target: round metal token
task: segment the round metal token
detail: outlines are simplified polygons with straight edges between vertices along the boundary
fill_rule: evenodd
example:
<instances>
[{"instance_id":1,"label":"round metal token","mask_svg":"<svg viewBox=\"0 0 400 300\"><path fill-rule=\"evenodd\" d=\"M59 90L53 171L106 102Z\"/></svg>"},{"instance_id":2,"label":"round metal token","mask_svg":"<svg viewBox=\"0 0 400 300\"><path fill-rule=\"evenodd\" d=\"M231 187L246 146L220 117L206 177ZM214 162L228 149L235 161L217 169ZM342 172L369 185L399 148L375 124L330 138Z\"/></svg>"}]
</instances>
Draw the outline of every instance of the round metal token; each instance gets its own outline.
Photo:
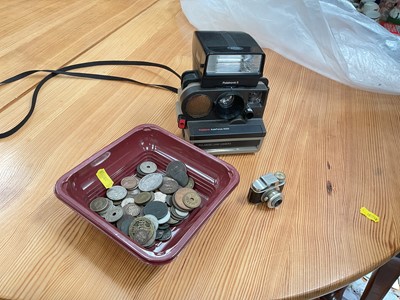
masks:
<instances>
[{"instance_id":1,"label":"round metal token","mask_svg":"<svg viewBox=\"0 0 400 300\"><path fill-rule=\"evenodd\" d=\"M140 192L140 191L138 188L133 190L128 190L127 192L127 196L125 197L129 198L133 198L133 196L139 194Z\"/></svg>"},{"instance_id":2,"label":"round metal token","mask_svg":"<svg viewBox=\"0 0 400 300\"><path fill-rule=\"evenodd\" d=\"M107 197L108 198L113 201L118 201L122 200L126 197L127 193L127 191L124 187L116 185L108 189L106 193Z\"/></svg>"},{"instance_id":3,"label":"round metal token","mask_svg":"<svg viewBox=\"0 0 400 300\"><path fill-rule=\"evenodd\" d=\"M159 240L163 242L167 241L167 240L171 239L172 235L172 232L170 228L166 228L168 229L163 230L163 234L161 238Z\"/></svg>"},{"instance_id":4,"label":"round metal token","mask_svg":"<svg viewBox=\"0 0 400 300\"><path fill-rule=\"evenodd\" d=\"M185 164L180 161L173 161L168 164L166 171L167 176L168 176L174 179L178 182L178 184L182 186L186 186L188 184L189 178L186 172L187 172Z\"/></svg>"},{"instance_id":5,"label":"round metal token","mask_svg":"<svg viewBox=\"0 0 400 300\"><path fill-rule=\"evenodd\" d=\"M133 240L141 245L145 245L149 243L152 239L155 234L156 229L154 226L153 222L149 219L145 217L136 217L132 222L129 227L129 235Z\"/></svg>"},{"instance_id":6,"label":"round metal token","mask_svg":"<svg viewBox=\"0 0 400 300\"><path fill-rule=\"evenodd\" d=\"M186 218L187 216L188 218L189 212L186 212L188 214L184 214L186 213L184 212L179 210L173 206L171 207L170 208L170 213L171 217L172 217L177 220L182 220Z\"/></svg>"},{"instance_id":7,"label":"round metal token","mask_svg":"<svg viewBox=\"0 0 400 300\"><path fill-rule=\"evenodd\" d=\"M102 197L98 197L91 201L90 205L89 205L91 210L95 212L99 212L104 210L108 207L109 203L107 198Z\"/></svg>"},{"instance_id":8,"label":"round metal token","mask_svg":"<svg viewBox=\"0 0 400 300\"><path fill-rule=\"evenodd\" d=\"M166 176L162 178L164 179L163 180L162 184L159 188L160 192L164 193L165 194L172 194L176 192L179 188L179 184L178 183L175 179Z\"/></svg>"},{"instance_id":9,"label":"round metal token","mask_svg":"<svg viewBox=\"0 0 400 300\"><path fill-rule=\"evenodd\" d=\"M123 210L126 215L129 215L135 217L139 215L141 211L141 208L137 205L133 203L129 203L123 207Z\"/></svg>"},{"instance_id":10,"label":"round metal token","mask_svg":"<svg viewBox=\"0 0 400 300\"><path fill-rule=\"evenodd\" d=\"M163 224L159 224L159 228L160 230L164 230L170 227L169 224L165 223Z\"/></svg>"},{"instance_id":11,"label":"round metal token","mask_svg":"<svg viewBox=\"0 0 400 300\"><path fill-rule=\"evenodd\" d=\"M124 234L129 235L129 227L132 222L134 218L133 216L129 215L123 215L117 222L116 224L118 229L120 229Z\"/></svg>"},{"instance_id":12,"label":"round metal token","mask_svg":"<svg viewBox=\"0 0 400 300\"><path fill-rule=\"evenodd\" d=\"M156 239L156 240L160 240L162 237L164 233L164 230L158 229L157 228Z\"/></svg>"},{"instance_id":13,"label":"round metal token","mask_svg":"<svg viewBox=\"0 0 400 300\"><path fill-rule=\"evenodd\" d=\"M174 218L173 218L172 214L171 217L168 221L167 223L172 226L174 226L179 225L182 221L183 220L178 220Z\"/></svg>"},{"instance_id":14,"label":"round metal token","mask_svg":"<svg viewBox=\"0 0 400 300\"><path fill-rule=\"evenodd\" d=\"M142 174L149 174L153 173L157 171L157 166L154 162L148 161L144 162L139 165L139 168Z\"/></svg>"},{"instance_id":15,"label":"round metal token","mask_svg":"<svg viewBox=\"0 0 400 300\"><path fill-rule=\"evenodd\" d=\"M118 206L115 206L108 210L104 216L105 220L108 222L112 223L118 221L123 215L123 210L122 208Z\"/></svg>"},{"instance_id":16,"label":"round metal token","mask_svg":"<svg viewBox=\"0 0 400 300\"><path fill-rule=\"evenodd\" d=\"M165 204L167 196L167 195L161 192L155 192L154 195L154 201L164 202Z\"/></svg>"},{"instance_id":17,"label":"round metal token","mask_svg":"<svg viewBox=\"0 0 400 300\"><path fill-rule=\"evenodd\" d=\"M138 185L139 180L134 176L130 176L123 178L121 181L121 186L122 186L128 190L134 190Z\"/></svg>"},{"instance_id":18,"label":"round metal token","mask_svg":"<svg viewBox=\"0 0 400 300\"><path fill-rule=\"evenodd\" d=\"M149 219L153 224L156 231L158 228L158 222L157 218L153 215L147 214L148 215L144 215L144 217Z\"/></svg>"},{"instance_id":19,"label":"round metal token","mask_svg":"<svg viewBox=\"0 0 400 300\"><path fill-rule=\"evenodd\" d=\"M181 210L185 211L189 211L193 209L185 205L185 204L183 201L184 196L188 193L193 192L194 192L194 190L189 188L181 188L175 193L172 199L173 201L174 206L175 206Z\"/></svg>"},{"instance_id":20,"label":"round metal token","mask_svg":"<svg viewBox=\"0 0 400 300\"><path fill-rule=\"evenodd\" d=\"M153 191L157 189L161 186L163 181L163 177L162 174L158 173L154 173L144 176L139 182L139 189L142 191L146 192Z\"/></svg>"},{"instance_id":21,"label":"round metal token","mask_svg":"<svg viewBox=\"0 0 400 300\"><path fill-rule=\"evenodd\" d=\"M153 201L148 203L147 203L143 211L145 215L149 214L154 216L158 219L162 219L163 218L167 215L168 211L168 208L166 204L162 202L158 201Z\"/></svg>"},{"instance_id":22,"label":"round metal token","mask_svg":"<svg viewBox=\"0 0 400 300\"><path fill-rule=\"evenodd\" d=\"M197 192L193 190L193 191L186 193L183 197L183 201L184 205L192 209L199 207L201 203L201 198Z\"/></svg>"},{"instance_id":23,"label":"round metal token","mask_svg":"<svg viewBox=\"0 0 400 300\"><path fill-rule=\"evenodd\" d=\"M148 202L152 199L152 193L150 192L143 192L134 196L134 200L136 204L142 205Z\"/></svg>"},{"instance_id":24,"label":"round metal token","mask_svg":"<svg viewBox=\"0 0 400 300\"><path fill-rule=\"evenodd\" d=\"M128 204L130 203L134 203L134 198L124 198L126 199L122 200L121 205L120 203L121 207L123 207Z\"/></svg>"},{"instance_id":25,"label":"round metal token","mask_svg":"<svg viewBox=\"0 0 400 300\"><path fill-rule=\"evenodd\" d=\"M171 214L170 216L170 212L169 209L167 213L163 218L159 219L158 220L158 224L163 224L167 223L170 218Z\"/></svg>"},{"instance_id":26,"label":"round metal token","mask_svg":"<svg viewBox=\"0 0 400 300\"><path fill-rule=\"evenodd\" d=\"M167 195L166 200L166 202L165 202L168 206L172 206L173 205L172 200L172 195Z\"/></svg>"},{"instance_id":27,"label":"round metal token","mask_svg":"<svg viewBox=\"0 0 400 300\"><path fill-rule=\"evenodd\" d=\"M181 219L184 219L188 217L189 216L189 212L188 211L184 211L180 210L177 208L174 207L172 208L174 212L174 216L176 216Z\"/></svg>"},{"instance_id":28,"label":"round metal token","mask_svg":"<svg viewBox=\"0 0 400 300\"><path fill-rule=\"evenodd\" d=\"M184 187L188 188L192 188L193 189L195 184L194 179L191 177L189 177L187 185Z\"/></svg>"},{"instance_id":29,"label":"round metal token","mask_svg":"<svg viewBox=\"0 0 400 300\"><path fill-rule=\"evenodd\" d=\"M112 208L114 206L113 201L112 201L109 199L107 199L108 203L107 207L103 210L98 212L99 215L103 217L104 217L108 210Z\"/></svg>"}]
</instances>

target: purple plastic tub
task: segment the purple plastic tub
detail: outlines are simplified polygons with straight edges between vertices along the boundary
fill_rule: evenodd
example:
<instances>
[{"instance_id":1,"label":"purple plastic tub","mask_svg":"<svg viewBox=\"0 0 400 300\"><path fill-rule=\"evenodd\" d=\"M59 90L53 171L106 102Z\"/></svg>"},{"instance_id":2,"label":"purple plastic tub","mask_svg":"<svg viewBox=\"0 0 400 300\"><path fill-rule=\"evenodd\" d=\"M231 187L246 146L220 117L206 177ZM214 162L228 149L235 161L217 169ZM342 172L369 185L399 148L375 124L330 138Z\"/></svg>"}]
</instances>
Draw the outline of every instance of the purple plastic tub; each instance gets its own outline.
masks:
<instances>
[{"instance_id":1,"label":"purple plastic tub","mask_svg":"<svg viewBox=\"0 0 400 300\"><path fill-rule=\"evenodd\" d=\"M155 125L145 124L133 129L123 136L98 152L61 177L56 183L55 192L58 198L94 225L104 233L129 252L146 263L157 265L168 263L176 257L200 228L215 211L222 202L233 190L239 182L239 174L233 166L211 155L178 137ZM146 249L137 244L113 225L109 223L96 213L90 210L89 204L96 196L105 195L106 190L96 176L98 170L104 168L113 180L115 184L119 184L122 178L136 173L136 166L144 161L152 161L158 165L158 172L165 173L166 167L172 160L179 160L186 164L189 176L195 180L195 189L200 195L202 199L202 205L190 213L189 218L179 225L172 228L172 238L165 242L157 242L152 248Z\"/></svg>"}]
</instances>

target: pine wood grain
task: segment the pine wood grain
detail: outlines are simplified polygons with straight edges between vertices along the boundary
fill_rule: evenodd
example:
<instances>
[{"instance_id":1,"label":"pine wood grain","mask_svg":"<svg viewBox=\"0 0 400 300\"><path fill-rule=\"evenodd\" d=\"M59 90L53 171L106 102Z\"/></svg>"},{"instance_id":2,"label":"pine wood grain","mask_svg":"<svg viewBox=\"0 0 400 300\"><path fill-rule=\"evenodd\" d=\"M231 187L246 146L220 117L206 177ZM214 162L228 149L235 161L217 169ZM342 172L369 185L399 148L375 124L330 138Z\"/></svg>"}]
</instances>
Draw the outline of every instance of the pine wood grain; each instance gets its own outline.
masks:
<instances>
[{"instance_id":1,"label":"pine wood grain","mask_svg":"<svg viewBox=\"0 0 400 300\"><path fill-rule=\"evenodd\" d=\"M239 185L177 258L170 264L159 267L145 265L130 255L56 198L53 191L56 180L73 167L134 127L144 123L154 123L180 136L175 117L175 95L169 92L123 83L57 77L48 82L40 93L36 111L25 127L12 137L0 141L0 254L0 297L8 299L310 299L342 287L379 266L400 250L400 192L398 188L400 175L400 97L366 92L350 88L323 77L266 49L267 59L265 70L271 89L264 118L268 133L259 153L219 157L236 167L242 177ZM69 2L39 1L33 6L23 1L2 1L0 5L0 79L31 68L55 68L69 64L104 59L147 60L167 64L180 73L191 68L191 43L193 28L186 20L177 1L74 1ZM283 170L287 176L284 204L277 210L248 204L246 198L250 183L264 173ZM0 131L8 129L24 115L31 98L31 87L43 76L36 76L28 81L0 88ZM88 71L129 77L144 81L179 86L179 80L163 70L128 67L100 67ZM381 217L380 223L373 223L358 213L363 205Z\"/></svg>"}]
</instances>

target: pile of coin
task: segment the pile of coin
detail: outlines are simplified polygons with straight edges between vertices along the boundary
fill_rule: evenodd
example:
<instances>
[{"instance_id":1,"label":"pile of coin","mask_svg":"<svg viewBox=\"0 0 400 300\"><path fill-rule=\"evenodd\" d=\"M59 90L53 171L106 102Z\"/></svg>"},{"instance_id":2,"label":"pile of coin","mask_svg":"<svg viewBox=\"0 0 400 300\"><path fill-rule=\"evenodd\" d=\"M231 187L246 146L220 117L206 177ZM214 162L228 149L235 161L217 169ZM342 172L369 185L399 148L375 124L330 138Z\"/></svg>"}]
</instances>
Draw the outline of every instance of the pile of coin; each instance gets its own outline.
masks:
<instances>
[{"instance_id":1,"label":"pile of coin","mask_svg":"<svg viewBox=\"0 0 400 300\"><path fill-rule=\"evenodd\" d=\"M139 164L136 169L137 174L125 177L121 180L120 185L115 185L108 189L105 196L97 197L90 202L89 206L91 210L97 213L101 216L108 222L113 224L124 233L137 243L148 248L154 246L157 241L164 242L170 239L172 235L171 227L177 226L184 220L189 217L189 213L201 205L201 197L194 189L194 180L187 173L186 165L179 161L171 161L166 168L165 173L157 172L158 167L153 161L146 161Z\"/></svg>"}]
</instances>

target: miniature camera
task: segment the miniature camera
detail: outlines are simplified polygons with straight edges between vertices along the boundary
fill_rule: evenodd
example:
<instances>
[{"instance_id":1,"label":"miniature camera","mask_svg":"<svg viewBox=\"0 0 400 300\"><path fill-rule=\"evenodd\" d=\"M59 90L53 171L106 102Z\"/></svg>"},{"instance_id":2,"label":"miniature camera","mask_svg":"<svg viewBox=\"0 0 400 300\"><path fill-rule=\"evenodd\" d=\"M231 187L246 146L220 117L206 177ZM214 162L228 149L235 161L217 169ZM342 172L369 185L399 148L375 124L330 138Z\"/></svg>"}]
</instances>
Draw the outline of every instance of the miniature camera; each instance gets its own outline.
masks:
<instances>
[{"instance_id":1,"label":"miniature camera","mask_svg":"<svg viewBox=\"0 0 400 300\"><path fill-rule=\"evenodd\" d=\"M283 196L282 191L285 185L285 181L286 175L282 172L276 172L274 173L269 173L262 176L258 179L253 182L249 190L248 199L250 203L267 203L268 208L275 208L282 204L283 200Z\"/></svg>"},{"instance_id":2,"label":"miniature camera","mask_svg":"<svg viewBox=\"0 0 400 300\"><path fill-rule=\"evenodd\" d=\"M186 140L210 153L215 155L222 154L249 153L258 151L266 134L266 130L262 119L269 91L268 80L262 76L265 59L265 55L262 49L251 36L243 32L209 31L195 31L192 44L193 70L183 72L176 109L178 117L178 127L183 130L183 135Z\"/></svg>"}]
</instances>

